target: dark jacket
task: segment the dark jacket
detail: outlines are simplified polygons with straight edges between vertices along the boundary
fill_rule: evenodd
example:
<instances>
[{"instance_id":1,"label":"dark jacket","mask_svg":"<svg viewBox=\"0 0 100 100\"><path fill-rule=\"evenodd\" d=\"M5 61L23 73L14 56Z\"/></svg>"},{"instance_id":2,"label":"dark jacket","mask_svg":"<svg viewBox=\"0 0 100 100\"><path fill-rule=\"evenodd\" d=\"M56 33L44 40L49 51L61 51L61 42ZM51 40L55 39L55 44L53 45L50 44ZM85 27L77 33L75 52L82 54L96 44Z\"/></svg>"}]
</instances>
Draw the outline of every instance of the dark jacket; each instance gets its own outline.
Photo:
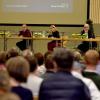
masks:
<instances>
[{"instance_id":1,"label":"dark jacket","mask_svg":"<svg viewBox=\"0 0 100 100\"><path fill-rule=\"evenodd\" d=\"M12 87L11 91L16 94L22 99L20 100L33 100L33 96L31 91L27 89L20 86L16 86L18 87Z\"/></svg>"},{"instance_id":2,"label":"dark jacket","mask_svg":"<svg viewBox=\"0 0 100 100\"><path fill-rule=\"evenodd\" d=\"M96 42L92 42L84 41L82 43L78 45L78 49L84 53L90 49L91 47L93 49L97 47L97 43ZM94 33L91 33L90 29L88 32L88 38L95 38L95 37ZM81 35L85 34L84 30L82 30L81 33Z\"/></svg>"},{"instance_id":3,"label":"dark jacket","mask_svg":"<svg viewBox=\"0 0 100 100\"><path fill-rule=\"evenodd\" d=\"M49 37L60 38L59 32L57 31L53 32L51 32L53 33L47 36Z\"/></svg>"},{"instance_id":4,"label":"dark jacket","mask_svg":"<svg viewBox=\"0 0 100 100\"><path fill-rule=\"evenodd\" d=\"M46 79L45 79L41 85L39 95L39 100L91 100L90 97L90 95L88 89L82 81L78 79L73 76L72 75L72 74L68 72L64 72L62 71L63 72L58 72L53 75L51 76L53 77L50 77Z\"/></svg>"},{"instance_id":5,"label":"dark jacket","mask_svg":"<svg viewBox=\"0 0 100 100\"><path fill-rule=\"evenodd\" d=\"M83 74L84 77L89 78L95 83L99 90L100 90L100 74L99 76L96 72L92 72L84 71Z\"/></svg>"},{"instance_id":6,"label":"dark jacket","mask_svg":"<svg viewBox=\"0 0 100 100\"><path fill-rule=\"evenodd\" d=\"M94 33L91 33L91 31L88 31L88 38L95 38L95 37ZM82 30L81 33L81 35L85 34L84 30Z\"/></svg>"}]
</instances>

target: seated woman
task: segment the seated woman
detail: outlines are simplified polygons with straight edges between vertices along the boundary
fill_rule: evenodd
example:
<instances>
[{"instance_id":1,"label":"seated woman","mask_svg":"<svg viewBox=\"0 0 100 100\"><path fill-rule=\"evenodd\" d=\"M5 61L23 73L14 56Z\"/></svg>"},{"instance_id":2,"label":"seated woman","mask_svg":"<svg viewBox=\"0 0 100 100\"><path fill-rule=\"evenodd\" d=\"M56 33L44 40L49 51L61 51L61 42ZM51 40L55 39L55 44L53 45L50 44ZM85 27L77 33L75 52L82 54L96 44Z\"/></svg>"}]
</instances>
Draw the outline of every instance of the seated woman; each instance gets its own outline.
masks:
<instances>
[{"instance_id":1,"label":"seated woman","mask_svg":"<svg viewBox=\"0 0 100 100\"><path fill-rule=\"evenodd\" d=\"M77 48L83 53L85 53L88 49L89 51L90 47L92 48L96 48L97 46L96 42L92 42L84 41L80 44L79 44ZM89 29L89 24L85 24L82 31L81 30L81 35L85 35L87 39L88 38L95 38L94 32L93 34Z\"/></svg>"},{"instance_id":2,"label":"seated woman","mask_svg":"<svg viewBox=\"0 0 100 100\"><path fill-rule=\"evenodd\" d=\"M50 35L49 33L48 37L59 38L60 38L59 31L57 31L57 27L56 29L55 25L51 25L50 28ZM61 45L58 44L60 44L60 40L52 40L54 41L50 41L48 44L48 51L53 51L54 48Z\"/></svg>"}]
</instances>

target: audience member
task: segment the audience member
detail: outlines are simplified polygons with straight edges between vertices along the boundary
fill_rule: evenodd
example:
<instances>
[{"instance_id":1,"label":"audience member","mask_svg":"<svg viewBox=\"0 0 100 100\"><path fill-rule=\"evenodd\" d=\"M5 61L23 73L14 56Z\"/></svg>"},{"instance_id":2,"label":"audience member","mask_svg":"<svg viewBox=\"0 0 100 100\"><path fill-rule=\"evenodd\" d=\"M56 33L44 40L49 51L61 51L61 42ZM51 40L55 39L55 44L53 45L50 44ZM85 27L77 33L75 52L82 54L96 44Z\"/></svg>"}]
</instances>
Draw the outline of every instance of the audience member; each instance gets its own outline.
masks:
<instances>
[{"instance_id":1,"label":"audience member","mask_svg":"<svg viewBox=\"0 0 100 100\"><path fill-rule=\"evenodd\" d=\"M98 51L99 55L99 60L96 68L96 72L100 75L100 51Z\"/></svg>"},{"instance_id":2,"label":"audience member","mask_svg":"<svg viewBox=\"0 0 100 100\"><path fill-rule=\"evenodd\" d=\"M56 27L55 25L51 25L50 28L50 35L49 33L48 37L59 38L60 38L60 36L59 32ZM60 40L54 40L48 43L48 51L53 51L54 48L61 45L58 44L60 44Z\"/></svg>"},{"instance_id":3,"label":"audience member","mask_svg":"<svg viewBox=\"0 0 100 100\"><path fill-rule=\"evenodd\" d=\"M42 82L42 78L38 77L37 74L37 63L36 59L32 56L28 56L24 57L28 60L30 67L30 73L28 77L27 82L25 86L29 89L31 90L34 95L34 96L38 96L41 82Z\"/></svg>"},{"instance_id":4,"label":"audience member","mask_svg":"<svg viewBox=\"0 0 100 100\"><path fill-rule=\"evenodd\" d=\"M95 83L99 90L100 90L100 74L99 76L96 72L96 67L98 63L99 57L99 55L97 51L95 50L88 50L85 54L86 68L87 69L83 72L83 76L84 76L93 80L94 84Z\"/></svg>"},{"instance_id":5,"label":"audience member","mask_svg":"<svg viewBox=\"0 0 100 100\"><path fill-rule=\"evenodd\" d=\"M74 63L72 64L77 64L78 63L79 65L80 63L83 69L84 70L86 66L85 63L84 59L80 52L78 51L74 51Z\"/></svg>"},{"instance_id":6,"label":"audience member","mask_svg":"<svg viewBox=\"0 0 100 100\"><path fill-rule=\"evenodd\" d=\"M45 51L44 58L44 62L48 57L48 56L52 54L52 51L47 51L46 53Z\"/></svg>"},{"instance_id":7,"label":"audience member","mask_svg":"<svg viewBox=\"0 0 100 100\"><path fill-rule=\"evenodd\" d=\"M45 63L46 71L42 76L42 78L47 79L45 78L51 77L52 77L52 76L56 71L57 70L52 57L52 52L50 55L50 52L47 52L45 55ZM48 53L48 54L47 55L47 53Z\"/></svg>"},{"instance_id":8,"label":"audience member","mask_svg":"<svg viewBox=\"0 0 100 100\"><path fill-rule=\"evenodd\" d=\"M7 60L13 57L19 56L19 52L17 48L12 48L8 50L7 53L6 58Z\"/></svg>"},{"instance_id":9,"label":"audience member","mask_svg":"<svg viewBox=\"0 0 100 100\"><path fill-rule=\"evenodd\" d=\"M73 67L72 74L76 77L80 79L86 84L89 89L91 97L91 100L99 100L100 98L100 92L92 80L84 77L82 76L82 72L84 68L83 65L82 66L80 62L76 62L76 60L73 65Z\"/></svg>"},{"instance_id":10,"label":"audience member","mask_svg":"<svg viewBox=\"0 0 100 100\"><path fill-rule=\"evenodd\" d=\"M5 67L6 57L6 52L5 51L1 51L0 54L0 68L4 68Z\"/></svg>"},{"instance_id":11,"label":"audience member","mask_svg":"<svg viewBox=\"0 0 100 100\"><path fill-rule=\"evenodd\" d=\"M22 41L16 43L16 44L21 50L25 50L25 49L29 48L29 47L31 44L31 40L27 39L23 39ZM20 32L18 36L27 37L31 37L32 35L31 31L29 30L26 24L23 24L22 26L22 30Z\"/></svg>"},{"instance_id":12,"label":"audience member","mask_svg":"<svg viewBox=\"0 0 100 100\"><path fill-rule=\"evenodd\" d=\"M41 76L46 72L46 69L44 63L44 55L42 53L38 52L39 53L35 53L34 55L36 58L38 64L37 73L38 71L38 76L42 77Z\"/></svg>"},{"instance_id":13,"label":"audience member","mask_svg":"<svg viewBox=\"0 0 100 100\"><path fill-rule=\"evenodd\" d=\"M19 57L14 57L9 59L6 64L7 69L11 78L10 79L10 83L12 88L11 89L12 92L17 94L21 99L22 100L33 100L33 97L31 91L21 86L22 81L23 82L26 82L27 80L27 78L29 74L29 64L27 60L22 57L18 56Z\"/></svg>"},{"instance_id":14,"label":"audience member","mask_svg":"<svg viewBox=\"0 0 100 100\"><path fill-rule=\"evenodd\" d=\"M7 70L3 69L0 69L0 95L2 95L6 93L10 92L10 87L11 89L10 84L10 79L9 81L10 78L8 73Z\"/></svg>"},{"instance_id":15,"label":"audience member","mask_svg":"<svg viewBox=\"0 0 100 100\"><path fill-rule=\"evenodd\" d=\"M72 52L71 51L64 48L57 48L56 50L55 48L53 55L53 59L55 63L57 66L58 72L57 72L53 75L51 76L53 77L50 77L44 80L42 84L41 84L39 96L39 100L67 100L91 100L89 91L85 84L79 79L75 78L71 73L71 71L73 63L74 57Z\"/></svg>"}]
</instances>

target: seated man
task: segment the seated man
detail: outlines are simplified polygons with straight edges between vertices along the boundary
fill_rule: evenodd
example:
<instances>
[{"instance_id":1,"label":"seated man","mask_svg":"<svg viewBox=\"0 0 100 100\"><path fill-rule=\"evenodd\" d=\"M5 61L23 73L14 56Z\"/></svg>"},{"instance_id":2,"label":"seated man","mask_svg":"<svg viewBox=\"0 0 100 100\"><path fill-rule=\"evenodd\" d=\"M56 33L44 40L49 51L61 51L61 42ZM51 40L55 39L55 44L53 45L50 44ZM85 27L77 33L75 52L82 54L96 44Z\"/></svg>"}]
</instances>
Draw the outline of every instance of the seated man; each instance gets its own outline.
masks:
<instances>
[{"instance_id":1,"label":"seated man","mask_svg":"<svg viewBox=\"0 0 100 100\"><path fill-rule=\"evenodd\" d=\"M88 50L85 54L85 58L84 56L86 64L86 68L84 72L83 70L83 76L91 79L91 81L92 79L94 83L95 83L99 90L100 90L100 75L96 73L96 69L99 59L99 55L97 51L95 50Z\"/></svg>"},{"instance_id":2,"label":"seated man","mask_svg":"<svg viewBox=\"0 0 100 100\"><path fill-rule=\"evenodd\" d=\"M56 25L51 25L50 28L50 35L49 33L48 37L59 38L60 38L59 32L58 32L56 27L54 26ZM53 51L53 49L58 46L59 46L60 42L60 40L52 40L54 41L50 41L48 44L48 51Z\"/></svg>"},{"instance_id":3,"label":"seated man","mask_svg":"<svg viewBox=\"0 0 100 100\"><path fill-rule=\"evenodd\" d=\"M92 42L84 41L80 44L79 44L77 48L83 53L85 53L88 49L89 51L90 46L92 48L96 48L97 46L96 42ZM95 38L95 37L94 33L91 32L89 28L89 24L85 24L82 31L81 30L81 35L85 35L87 39L88 38Z\"/></svg>"},{"instance_id":4,"label":"seated man","mask_svg":"<svg viewBox=\"0 0 100 100\"><path fill-rule=\"evenodd\" d=\"M24 39L21 41L16 43L17 46L22 50L24 50L28 48L31 44L31 40L25 39ZM32 34L29 29L28 29L26 24L23 24L22 26L22 30L20 32L18 36L29 37L33 36L32 35Z\"/></svg>"}]
</instances>

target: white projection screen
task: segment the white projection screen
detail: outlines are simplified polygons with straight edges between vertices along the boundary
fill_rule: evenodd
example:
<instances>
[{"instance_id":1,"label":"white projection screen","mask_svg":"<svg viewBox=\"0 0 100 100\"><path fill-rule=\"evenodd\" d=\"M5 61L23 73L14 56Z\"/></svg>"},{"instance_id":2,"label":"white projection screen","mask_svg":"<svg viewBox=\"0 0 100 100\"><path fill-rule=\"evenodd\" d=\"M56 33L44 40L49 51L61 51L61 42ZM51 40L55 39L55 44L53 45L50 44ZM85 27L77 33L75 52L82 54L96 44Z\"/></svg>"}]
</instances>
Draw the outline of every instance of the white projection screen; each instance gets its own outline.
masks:
<instances>
[{"instance_id":1,"label":"white projection screen","mask_svg":"<svg viewBox=\"0 0 100 100\"><path fill-rule=\"evenodd\" d=\"M20 24L24 23L29 24L82 24L86 21L87 15L87 0L0 0L0 23Z\"/></svg>"}]
</instances>

